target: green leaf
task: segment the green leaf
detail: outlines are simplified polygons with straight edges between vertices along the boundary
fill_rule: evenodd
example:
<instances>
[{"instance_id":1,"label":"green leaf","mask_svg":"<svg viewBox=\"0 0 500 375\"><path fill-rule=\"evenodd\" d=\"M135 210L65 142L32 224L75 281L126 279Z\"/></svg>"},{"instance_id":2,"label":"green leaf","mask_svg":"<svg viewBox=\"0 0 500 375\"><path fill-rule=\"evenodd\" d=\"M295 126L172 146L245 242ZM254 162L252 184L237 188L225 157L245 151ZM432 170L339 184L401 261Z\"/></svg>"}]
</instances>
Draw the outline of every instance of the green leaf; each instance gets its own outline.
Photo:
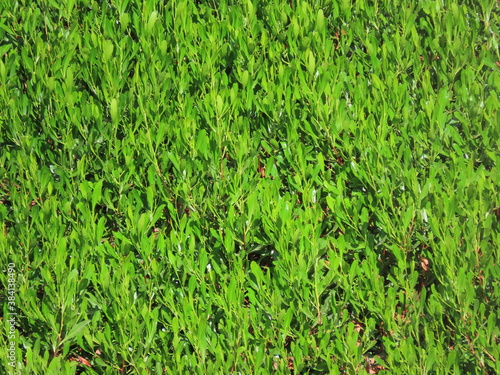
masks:
<instances>
[{"instance_id":1,"label":"green leaf","mask_svg":"<svg viewBox=\"0 0 500 375\"><path fill-rule=\"evenodd\" d=\"M264 281L264 275L261 268L256 262L252 261L250 264L251 270L253 274L256 278L259 285Z\"/></svg>"},{"instance_id":2,"label":"green leaf","mask_svg":"<svg viewBox=\"0 0 500 375\"><path fill-rule=\"evenodd\" d=\"M246 70L242 73L241 78L241 82L244 87L246 87L249 80L249 74L248 70Z\"/></svg>"},{"instance_id":3,"label":"green leaf","mask_svg":"<svg viewBox=\"0 0 500 375\"><path fill-rule=\"evenodd\" d=\"M221 116L223 112L224 102L221 96L219 95L217 95L216 102L216 108L218 116Z\"/></svg>"},{"instance_id":4,"label":"green leaf","mask_svg":"<svg viewBox=\"0 0 500 375\"><path fill-rule=\"evenodd\" d=\"M113 123L114 124L116 124L118 121L118 101L116 98L112 98L110 104L110 116Z\"/></svg>"},{"instance_id":5,"label":"green leaf","mask_svg":"<svg viewBox=\"0 0 500 375\"><path fill-rule=\"evenodd\" d=\"M146 25L146 33L149 34L151 33L155 24L158 19L158 13L157 11L153 11L150 15Z\"/></svg>"},{"instance_id":6,"label":"green leaf","mask_svg":"<svg viewBox=\"0 0 500 375\"><path fill-rule=\"evenodd\" d=\"M94 184L92 192L92 210L94 210L97 204L101 199L102 195L102 192L103 180L99 180L98 182Z\"/></svg>"},{"instance_id":7,"label":"green leaf","mask_svg":"<svg viewBox=\"0 0 500 375\"><path fill-rule=\"evenodd\" d=\"M127 28L130 22L130 16L128 13L124 13L120 15L120 22L121 32L123 33Z\"/></svg>"},{"instance_id":8,"label":"green leaf","mask_svg":"<svg viewBox=\"0 0 500 375\"><path fill-rule=\"evenodd\" d=\"M332 212L335 212L336 205L336 201L330 196L327 196L326 198L327 204L329 208Z\"/></svg>"},{"instance_id":9,"label":"green leaf","mask_svg":"<svg viewBox=\"0 0 500 375\"><path fill-rule=\"evenodd\" d=\"M146 194L148 206L150 210L153 210L154 208L154 204L155 200L154 198L155 192L153 186L148 186L146 189Z\"/></svg>"},{"instance_id":10,"label":"green leaf","mask_svg":"<svg viewBox=\"0 0 500 375\"><path fill-rule=\"evenodd\" d=\"M109 40L105 40L103 43L103 62L105 62L105 63L109 61L113 54L114 48L113 42Z\"/></svg>"},{"instance_id":11,"label":"green leaf","mask_svg":"<svg viewBox=\"0 0 500 375\"><path fill-rule=\"evenodd\" d=\"M322 9L319 9L317 14L316 21L316 30L319 31L323 31L325 22L325 17Z\"/></svg>"},{"instance_id":12,"label":"green leaf","mask_svg":"<svg viewBox=\"0 0 500 375\"><path fill-rule=\"evenodd\" d=\"M170 152L167 152L167 155L169 159L172 163L177 171L180 172L181 170L180 166L179 161L176 155Z\"/></svg>"},{"instance_id":13,"label":"green leaf","mask_svg":"<svg viewBox=\"0 0 500 375\"><path fill-rule=\"evenodd\" d=\"M6 44L1 46L0 47L0 56L3 56L8 53L9 49L10 50L12 46L12 44Z\"/></svg>"},{"instance_id":14,"label":"green leaf","mask_svg":"<svg viewBox=\"0 0 500 375\"><path fill-rule=\"evenodd\" d=\"M196 148L206 159L208 156L208 152L209 140L205 130L201 129L198 133L197 139L196 142Z\"/></svg>"},{"instance_id":15,"label":"green leaf","mask_svg":"<svg viewBox=\"0 0 500 375\"><path fill-rule=\"evenodd\" d=\"M72 327L61 342L59 342L59 347L60 347L66 342L73 339L74 338L82 333L82 332L85 328L91 321L92 320L85 320L81 322Z\"/></svg>"}]
</instances>

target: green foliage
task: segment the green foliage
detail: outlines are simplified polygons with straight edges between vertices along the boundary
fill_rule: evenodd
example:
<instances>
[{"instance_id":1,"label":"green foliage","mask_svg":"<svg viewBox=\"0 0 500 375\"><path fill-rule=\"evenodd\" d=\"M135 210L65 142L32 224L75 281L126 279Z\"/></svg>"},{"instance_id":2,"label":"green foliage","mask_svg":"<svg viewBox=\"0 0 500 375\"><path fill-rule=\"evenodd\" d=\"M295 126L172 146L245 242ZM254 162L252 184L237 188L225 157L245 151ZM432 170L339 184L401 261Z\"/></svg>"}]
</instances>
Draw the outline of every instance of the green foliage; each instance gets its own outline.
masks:
<instances>
[{"instance_id":1,"label":"green foliage","mask_svg":"<svg viewBox=\"0 0 500 375\"><path fill-rule=\"evenodd\" d=\"M499 5L497 1L300 1L142 1L122 0L22 1L0 3L0 249L1 265L16 264L17 366L25 374L208 374L499 373L500 226L499 175L500 106ZM1 341L7 343L7 321L2 321ZM2 289L7 291L6 272L0 274ZM8 313L6 293L2 293L3 313Z\"/></svg>"}]
</instances>

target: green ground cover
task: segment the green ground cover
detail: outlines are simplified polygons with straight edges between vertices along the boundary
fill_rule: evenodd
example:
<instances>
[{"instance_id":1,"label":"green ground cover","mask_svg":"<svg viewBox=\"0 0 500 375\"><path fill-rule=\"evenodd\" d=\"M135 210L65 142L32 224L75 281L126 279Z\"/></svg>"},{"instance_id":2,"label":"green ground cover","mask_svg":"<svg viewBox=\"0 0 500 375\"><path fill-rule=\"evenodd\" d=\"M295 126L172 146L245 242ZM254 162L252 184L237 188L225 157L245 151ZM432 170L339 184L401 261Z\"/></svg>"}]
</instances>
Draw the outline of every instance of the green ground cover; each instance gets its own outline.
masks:
<instances>
[{"instance_id":1,"label":"green ground cover","mask_svg":"<svg viewBox=\"0 0 500 375\"><path fill-rule=\"evenodd\" d=\"M2 374L492 374L499 373L500 221L499 175L500 111L499 2L492 0L394 1L181 1L5 0L0 2L0 259Z\"/></svg>"}]
</instances>

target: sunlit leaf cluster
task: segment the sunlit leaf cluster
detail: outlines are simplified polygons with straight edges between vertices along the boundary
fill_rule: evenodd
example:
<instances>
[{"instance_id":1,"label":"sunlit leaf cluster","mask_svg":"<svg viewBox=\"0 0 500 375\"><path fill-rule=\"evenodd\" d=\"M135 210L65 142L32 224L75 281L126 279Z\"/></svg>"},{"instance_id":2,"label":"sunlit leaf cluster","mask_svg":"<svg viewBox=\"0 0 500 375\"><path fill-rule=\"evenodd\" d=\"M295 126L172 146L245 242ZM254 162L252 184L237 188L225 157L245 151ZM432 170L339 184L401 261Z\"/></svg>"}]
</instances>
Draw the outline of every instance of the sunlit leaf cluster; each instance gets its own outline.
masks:
<instances>
[{"instance_id":1,"label":"sunlit leaf cluster","mask_svg":"<svg viewBox=\"0 0 500 375\"><path fill-rule=\"evenodd\" d=\"M24 374L500 374L500 269L499 265L500 233L500 105L499 2L492 0L458 1L377 0L267 1L49 0L0 2L0 263L3 271L11 262L17 266L17 369ZM0 273L3 316L7 316L7 273ZM7 322L1 319L2 346L7 342ZM0 366L10 369L3 355Z\"/></svg>"}]
</instances>

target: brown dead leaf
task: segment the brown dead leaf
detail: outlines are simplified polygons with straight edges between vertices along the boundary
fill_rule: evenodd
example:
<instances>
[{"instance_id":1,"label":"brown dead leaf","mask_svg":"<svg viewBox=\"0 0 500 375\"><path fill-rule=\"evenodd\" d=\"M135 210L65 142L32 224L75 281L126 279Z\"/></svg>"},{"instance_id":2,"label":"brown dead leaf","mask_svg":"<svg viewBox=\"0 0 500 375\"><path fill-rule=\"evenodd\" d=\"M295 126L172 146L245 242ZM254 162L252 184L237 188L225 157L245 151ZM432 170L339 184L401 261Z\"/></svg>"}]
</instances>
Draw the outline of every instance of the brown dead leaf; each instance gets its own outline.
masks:
<instances>
[{"instance_id":1,"label":"brown dead leaf","mask_svg":"<svg viewBox=\"0 0 500 375\"><path fill-rule=\"evenodd\" d=\"M294 369L294 357L288 357L288 364L287 366L289 370L293 371Z\"/></svg>"},{"instance_id":2,"label":"brown dead leaf","mask_svg":"<svg viewBox=\"0 0 500 375\"><path fill-rule=\"evenodd\" d=\"M88 367L92 367L91 363L86 359L80 356L77 356L72 358L71 357L70 361L74 361L78 362L83 365Z\"/></svg>"},{"instance_id":3,"label":"brown dead leaf","mask_svg":"<svg viewBox=\"0 0 500 375\"><path fill-rule=\"evenodd\" d=\"M366 363L366 370L368 373L369 374L378 374L378 372L387 369L382 366L377 364L376 365L375 357L365 357Z\"/></svg>"},{"instance_id":4,"label":"brown dead leaf","mask_svg":"<svg viewBox=\"0 0 500 375\"><path fill-rule=\"evenodd\" d=\"M424 271L424 272L428 272L429 268L429 260L425 258L421 257L420 260L421 258L421 266Z\"/></svg>"},{"instance_id":5,"label":"brown dead leaf","mask_svg":"<svg viewBox=\"0 0 500 375\"><path fill-rule=\"evenodd\" d=\"M362 333L364 328L363 324L355 320L353 321L354 325L354 330L358 332L358 337L359 337L356 344L358 346L362 345L361 344L361 337L360 337Z\"/></svg>"},{"instance_id":6,"label":"brown dead leaf","mask_svg":"<svg viewBox=\"0 0 500 375\"><path fill-rule=\"evenodd\" d=\"M277 371L279 367L278 362L276 361L273 362L273 367L275 371Z\"/></svg>"},{"instance_id":7,"label":"brown dead leaf","mask_svg":"<svg viewBox=\"0 0 500 375\"><path fill-rule=\"evenodd\" d=\"M264 178L266 175L265 171L266 169L265 165L261 164L260 157L259 155L258 157L258 171L260 174L261 178Z\"/></svg>"}]
</instances>

